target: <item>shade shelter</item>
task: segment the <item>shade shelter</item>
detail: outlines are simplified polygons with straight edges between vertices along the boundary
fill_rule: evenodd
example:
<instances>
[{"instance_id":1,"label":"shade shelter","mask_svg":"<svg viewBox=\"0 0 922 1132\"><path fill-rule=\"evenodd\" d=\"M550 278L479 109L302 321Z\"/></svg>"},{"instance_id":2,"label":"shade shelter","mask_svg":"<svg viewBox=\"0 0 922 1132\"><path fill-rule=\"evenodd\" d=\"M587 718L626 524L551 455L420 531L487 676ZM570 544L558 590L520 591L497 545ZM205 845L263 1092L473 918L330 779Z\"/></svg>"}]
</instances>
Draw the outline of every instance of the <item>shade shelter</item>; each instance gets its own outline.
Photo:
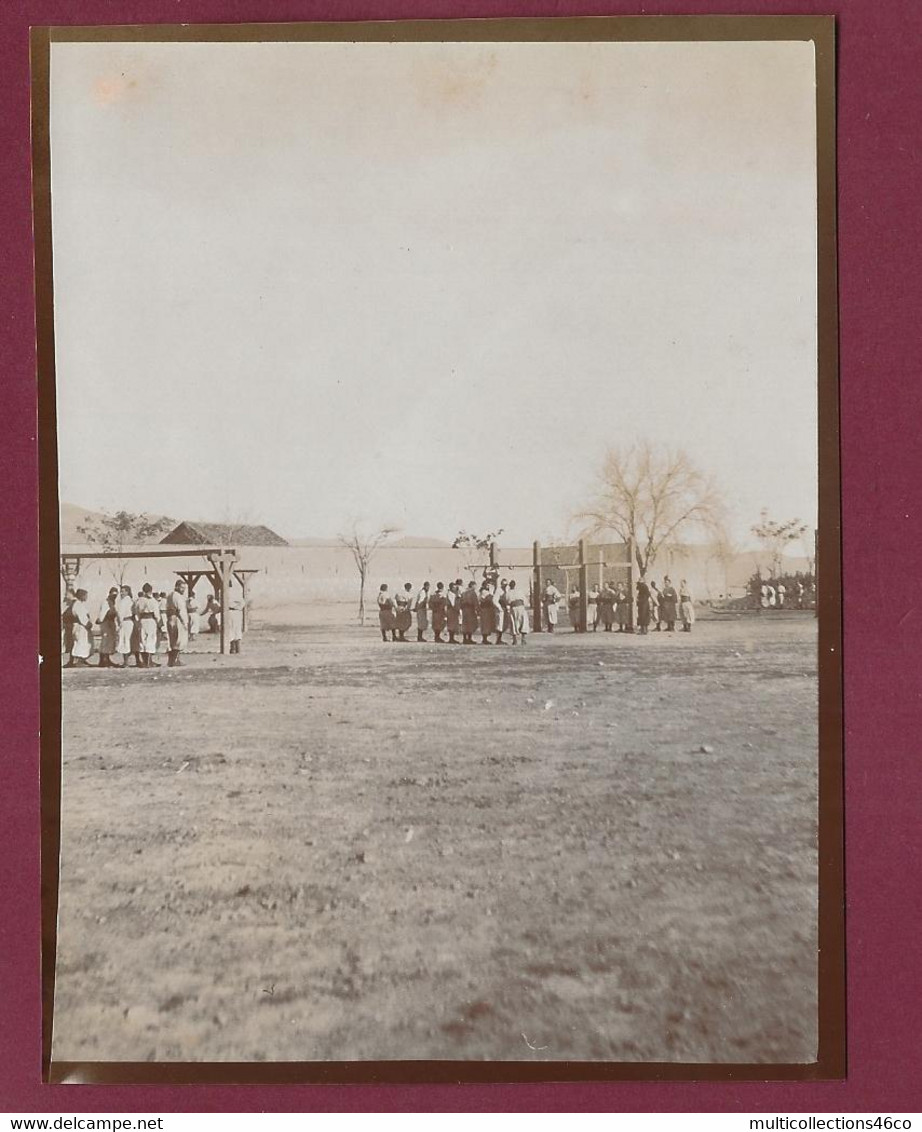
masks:
<instances>
[{"instance_id":1,"label":"shade shelter","mask_svg":"<svg viewBox=\"0 0 922 1132\"><path fill-rule=\"evenodd\" d=\"M208 562L210 567L199 571L175 570L185 581L187 576L208 577L220 598L223 612L225 605L225 589L233 576L240 583L246 600L248 576L257 571L240 569L237 565L237 549L217 546L201 546L178 548L165 548L161 543L154 546L131 550L103 551L91 547L63 547L60 554L61 572L66 584L70 584L78 577L83 562L87 560L104 560L186 558L201 556ZM226 629L226 618L222 612L220 635L220 651L223 655L227 652Z\"/></svg>"}]
</instances>

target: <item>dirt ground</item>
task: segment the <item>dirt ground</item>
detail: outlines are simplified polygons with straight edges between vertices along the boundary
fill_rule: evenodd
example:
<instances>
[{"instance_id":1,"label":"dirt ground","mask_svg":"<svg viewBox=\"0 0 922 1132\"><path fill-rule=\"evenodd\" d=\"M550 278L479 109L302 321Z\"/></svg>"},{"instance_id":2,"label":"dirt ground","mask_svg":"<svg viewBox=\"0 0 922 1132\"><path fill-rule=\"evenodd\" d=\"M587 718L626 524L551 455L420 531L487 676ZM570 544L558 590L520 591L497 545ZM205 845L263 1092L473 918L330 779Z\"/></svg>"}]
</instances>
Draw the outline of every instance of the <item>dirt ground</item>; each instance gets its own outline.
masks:
<instances>
[{"instance_id":1,"label":"dirt ground","mask_svg":"<svg viewBox=\"0 0 922 1132\"><path fill-rule=\"evenodd\" d=\"M54 1052L58 1060L268 1060L441 1059L789 1062L813 1061L816 1047L816 631L812 616L702 619L691 635L533 634L524 648L383 644L375 626L344 626L341 609L316 626L254 625L239 657L217 657L213 638L201 637L180 670L64 671L64 770L61 885Z\"/></svg>"}]
</instances>

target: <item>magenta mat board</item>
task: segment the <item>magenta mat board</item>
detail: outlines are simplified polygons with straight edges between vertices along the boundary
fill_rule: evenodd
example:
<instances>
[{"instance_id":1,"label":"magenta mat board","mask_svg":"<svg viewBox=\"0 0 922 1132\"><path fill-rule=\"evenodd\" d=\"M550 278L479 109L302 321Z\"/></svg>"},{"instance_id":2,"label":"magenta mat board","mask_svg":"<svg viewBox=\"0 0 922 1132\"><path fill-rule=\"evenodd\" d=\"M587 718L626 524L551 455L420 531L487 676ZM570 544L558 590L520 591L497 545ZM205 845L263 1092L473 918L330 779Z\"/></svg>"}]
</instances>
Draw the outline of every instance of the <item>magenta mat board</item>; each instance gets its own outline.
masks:
<instances>
[{"instance_id":1,"label":"magenta mat board","mask_svg":"<svg viewBox=\"0 0 922 1132\"><path fill-rule=\"evenodd\" d=\"M487 2L312 3L218 0L94 0L8 0L2 7L2 145L4 270L0 279L5 342L4 401L7 424L2 460L5 488L2 544L4 763L0 800L1 952L0 1110L159 1112L233 1110L306 1111L894 1111L920 1108L922 953L919 942L922 889L918 831L922 800L919 744L922 722L914 592L922 495L917 442L922 400L916 369L922 350L922 284L916 267L922 236L918 139L922 110L922 8L912 0L862 0L666 3L644 6L644 14L833 15L837 16L841 424L844 536L849 1072L846 1081L822 1083L664 1083L240 1086L56 1086L41 1084L37 602L37 465L29 114L29 26L51 24L326 20L639 14L639 5Z\"/></svg>"}]
</instances>

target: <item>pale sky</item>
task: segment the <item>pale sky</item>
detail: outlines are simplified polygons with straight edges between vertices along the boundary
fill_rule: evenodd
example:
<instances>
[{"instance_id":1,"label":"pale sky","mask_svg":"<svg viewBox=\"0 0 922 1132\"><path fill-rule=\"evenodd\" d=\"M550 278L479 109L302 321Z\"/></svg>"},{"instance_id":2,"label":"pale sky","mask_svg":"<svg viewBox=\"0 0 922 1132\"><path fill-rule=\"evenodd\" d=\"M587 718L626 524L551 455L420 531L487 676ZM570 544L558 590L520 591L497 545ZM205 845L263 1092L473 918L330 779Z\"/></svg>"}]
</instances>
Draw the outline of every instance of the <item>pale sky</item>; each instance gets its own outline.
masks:
<instances>
[{"instance_id":1,"label":"pale sky","mask_svg":"<svg viewBox=\"0 0 922 1132\"><path fill-rule=\"evenodd\" d=\"M509 546L565 532L569 516L585 503L604 450L640 439L683 448L726 492L735 534L742 539L765 505L776 518L816 521L816 234L814 64L812 43L231 44L52 44L52 174L61 499L95 509L147 510L180 518L264 522L286 536L334 535L358 518L437 538L503 526Z\"/></svg>"}]
</instances>

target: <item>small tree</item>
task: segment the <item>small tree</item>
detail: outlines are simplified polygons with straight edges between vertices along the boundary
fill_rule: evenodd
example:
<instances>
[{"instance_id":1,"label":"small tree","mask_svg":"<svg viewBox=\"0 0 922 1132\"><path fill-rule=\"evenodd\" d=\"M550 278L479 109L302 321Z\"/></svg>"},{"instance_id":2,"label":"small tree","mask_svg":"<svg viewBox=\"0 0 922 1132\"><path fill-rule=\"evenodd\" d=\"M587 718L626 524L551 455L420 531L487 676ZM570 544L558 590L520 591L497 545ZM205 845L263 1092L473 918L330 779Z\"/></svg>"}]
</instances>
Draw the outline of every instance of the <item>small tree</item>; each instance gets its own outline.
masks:
<instances>
[{"instance_id":1,"label":"small tree","mask_svg":"<svg viewBox=\"0 0 922 1132\"><path fill-rule=\"evenodd\" d=\"M503 532L503 527L495 531L486 533L482 535L470 534L465 531L461 530L451 545L453 549L467 549L485 552L490 552L496 541ZM468 560L466 568L472 572L476 573L476 567Z\"/></svg>"},{"instance_id":2,"label":"small tree","mask_svg":"<svg viewBox=\"0 0 922 1132\"><path fill-rule=\"evenodd\" d=\"M797 518L781 522L770 519L767 508L763 508L760 514L760 522L754 525L751 529L770 559L770 575L774 577L781 573L784 552L790 543L800 540L809 527Z\"/></svg>"},{"instance_id":3,"label":"small tree","mask_svg":"<svg viewBox=\"0 0 922 1132\"><path fill-rule=\"evenodd\" d=\"M370 564L376 552L399 529L395 527L385 526L369 534L361 530L358 523L353 523L351 532L338 535L339 542L351 552L360 577L359 616L360 624L364 627L366 614L365 593L366 585Z\"/></svg>"},{"instance_id":4,"label":"small tree","mask_svg":"<svg viewBox=\"0 0 922 1132\"><path fill-rule=\"evenodd\" d=\"M175 520L166 517L154 518L145 513L136 514L122 510L114 513L105 513L77 527L78 532L90 546L94 546L108 554L118 555L141 544L152 541L175 525ZM108 567L117 584L122 586L128 569L128 562L118 558Z\"/></svg>"},{"instance_id":5,"label":"small tree","mask_svg":"<svg viewBox=\"0 0 922 1132\"><path fill-rule=\"evenodd\" d=\"M609 450L598 473L596 495L590 506L574 516L593 536L613 531L624 543L633 543L636 562L641 575L646 574L662 549L676 546L682 537L694 532L713 538L723 530L724 503L713 478L700 471L683 450L658 450L647 440L624 450Z\"/></svg>"}]
</instances>

